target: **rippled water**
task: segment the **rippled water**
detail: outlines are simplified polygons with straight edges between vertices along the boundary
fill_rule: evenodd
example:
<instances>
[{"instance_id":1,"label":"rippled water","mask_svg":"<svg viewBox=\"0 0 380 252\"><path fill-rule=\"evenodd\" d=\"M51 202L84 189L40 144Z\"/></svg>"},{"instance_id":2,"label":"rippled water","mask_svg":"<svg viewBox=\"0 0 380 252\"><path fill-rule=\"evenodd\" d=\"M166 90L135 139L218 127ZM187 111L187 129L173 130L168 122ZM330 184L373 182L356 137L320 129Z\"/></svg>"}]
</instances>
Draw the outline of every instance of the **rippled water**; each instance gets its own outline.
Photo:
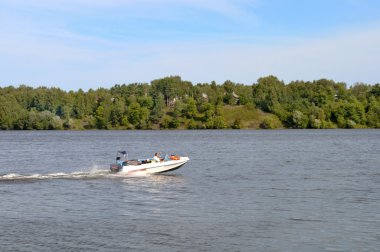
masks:
<instances>
[{"instance_id":1,"label":"rippled water","mask_svg":"<svg viewBox=\"0 0 380 252\"><path fill-rule=\"evenodd\" d=\"M380 130L281 130L277 131L26 131L0 132L0 251L363 251L377 251L380 245ZM190 162L176 171L164 175L142 176L124 176L108 174L109 162L114 161L116 150L127 148L130 158L151 157L158 149L190 157Z\"/></svg>"}]
</instances>

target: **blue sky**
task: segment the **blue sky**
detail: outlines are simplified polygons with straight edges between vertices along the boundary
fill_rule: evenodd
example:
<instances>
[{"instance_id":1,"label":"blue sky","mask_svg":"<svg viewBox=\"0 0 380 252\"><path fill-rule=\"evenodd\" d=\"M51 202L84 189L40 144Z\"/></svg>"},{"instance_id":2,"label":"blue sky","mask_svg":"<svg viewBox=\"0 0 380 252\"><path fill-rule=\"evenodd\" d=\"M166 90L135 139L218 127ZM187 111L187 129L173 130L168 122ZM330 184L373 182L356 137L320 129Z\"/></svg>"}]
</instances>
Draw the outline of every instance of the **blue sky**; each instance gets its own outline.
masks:
<instances>
[{"instance_id":1,"label":"blue sky","mask_svg":"<svg viewBox=\"0 0 380 252\"><path fill-rule=\"evenodd\" d=\"M32 86L54 86L69 90L109 87L118 83L146 82L170 75L178 75L194 83L215 81L219 83L229 80L246 84L254 84L259 77L274 75L286 82L294 80L313 80L324 78L345 82L349 85L359 82L374 84L380 82L380 14L380 1L373 0L200 0L133 0L0 0L0 86L26 84Z\"/></svg>"}]
</instances>

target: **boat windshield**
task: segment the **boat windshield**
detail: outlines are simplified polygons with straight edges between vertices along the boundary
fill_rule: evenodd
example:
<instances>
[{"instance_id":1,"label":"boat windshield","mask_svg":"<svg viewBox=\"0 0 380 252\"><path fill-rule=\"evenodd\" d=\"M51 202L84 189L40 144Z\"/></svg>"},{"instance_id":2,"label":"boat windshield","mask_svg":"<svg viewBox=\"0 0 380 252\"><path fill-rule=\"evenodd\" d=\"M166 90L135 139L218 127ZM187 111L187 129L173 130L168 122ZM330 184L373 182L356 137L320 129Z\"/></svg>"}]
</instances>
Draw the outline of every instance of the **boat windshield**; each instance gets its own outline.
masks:
<instances>
[{"instance_id":1,"label":"boat windshield","mask_svg":"<svg viewBox=\"0 0 380 252\"><path fill-rule=\"evenodd\" d=\"M123 161L128 159L128 155L126 151L124 150L122 151L118 151L117 154L116 159L118 160L123 159Z\"/></svg>"}]
</instances>

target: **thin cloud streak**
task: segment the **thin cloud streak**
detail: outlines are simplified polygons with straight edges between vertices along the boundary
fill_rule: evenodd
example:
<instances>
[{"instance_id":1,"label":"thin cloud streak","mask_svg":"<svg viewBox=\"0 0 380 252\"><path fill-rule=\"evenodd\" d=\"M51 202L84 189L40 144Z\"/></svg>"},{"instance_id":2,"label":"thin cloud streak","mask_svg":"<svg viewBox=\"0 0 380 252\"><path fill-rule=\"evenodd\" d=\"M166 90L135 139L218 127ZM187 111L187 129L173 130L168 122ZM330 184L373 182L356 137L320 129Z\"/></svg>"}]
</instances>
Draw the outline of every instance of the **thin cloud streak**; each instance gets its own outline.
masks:
<instances>
[{"instance_id":1,"label":"thin cloud streak","mask_svg":"<svg viewBox=\"0 0 380 252\"><path fill-rule=\"evenodd\" d=\"M20 45L23 51L15 56L10 53L8 59L13 58L13 67L7 67L22 69L24 73L18 77L17 83L9 83L14 77L2 81L1 85L26 83L32 85L63 83L68 89L89 88L96 86L108 86L118 83L145 82L168 75L180 75L184 78L195 83L216 80L219 84L228 79L239 83L252 84L260 77L271 74L275 75L287 82L294 80L309 80L325 78L346 82L350 84L359 81L375 84L380 79L380 75L376 68L380 63L380 48L376 45L380 44L380 28L364 31L356 31L349 34L340 34L331 38L304 40L291 39L285 45L281 43L274 45L257 45L213 43L189 43L173 44L163 43L159 45L153 43L142 45L137 44L126 46L116 44L104 51L99 51L93 48L72 48L62 43L47 41L27 41L26 45ZM39 80L39 83L27 83L32 79ZM34 54L26 54L29 52L38 51Z\"/></svg>"},{"instance_id":2,"label":"thin cloud streak","mask_svg":"<svg viewBox=\"0 0 380 252\"><path fill-rule=\"evenodd\" d=\"M380 62L380 48L377 46L380 42L380 29L376 29L365 31L359 31L326 39L303 40L297 43L282 45L280 44L268 46L251 46L247 45L233 47L229 45L220 48L216 47L212 50L211 48L199 54L194 53L191 55L182 55L175 59L172 57L168 58L172 62L167 65L181 62L180 58L185 58L188 60L177 70L184 76L203 76L197 81L206 80L211 81L210 77L215 76L219 82L228 79L246 84L249 84L256 81L259 77L272 74L277 76L287 82L294 80L311 80L323 78L333 79L337 81L341 81L351 84L361 81L373 84L379 82L380 78L380 74L376 69ZM197 70L195 73L193 69L186 68L186 65L196 66Z\"/></svg>"},{"instance_id":3,"label":"thin cloud streak","mask_svg":"<svg viewBox=\"0 0 380 252\"><path fill-rule=\"evenodd\" d=\"M247 1L237 0L141 0L137 1L133 0L110 0L106 1L102 0L57 0L53 1L37 0L30 1L14 0L13 1L4 3L8 6L23 8L36 8L40 10L52 10L66 12L87 12L88 8L93 10L96 9L104 10L104 8L108 9L123 8L133 8L137 13L139 9L145 9L147 6L157 8L163 7L167 8L175 6L180 6L200 9L217 13L227 16L237 18L246 15L246 7L253 7L258 0Z\"/></svg>"},{"instance_id":4,"label":"thin cloud streak","mask_svg":"<svg viewBox=\"0 0 380 252\"><path fill-rule=\"evenodd\" d=\"M328 34L314 33L313 37L304 37L300 34L279 36L243 31L234 33L234 29L247 18L249 26L255 26L255 16L252 10L261 1L229 0L159 0L123 1L119 0L103 1L82 0L28 1L15 0L6 3L7 8L16 12L1 10L0 15L0 67L3 73L0 79L0 86L21 84L38 85L58 85L66 89L105 87L118 83L145 82L168 75L179 75L194 83L216 81L221 83L228 79L249 85L260 77L271 74L275 75L287 82L299 79L308 80L327 78L346 82L350 84L360 81L372 84L379 82L380 76L376 68L380 63L380 34L379 23L375 23L370 27L359 26L333 27ZM135 12L143 17L152 15L149 11L165 9L168 5L177 7L165 11L174 12L185 7L193 8L196 14L199 9L203 18L210 13L217 13L216 18L212 20L202 20L195 26L185 30L182 26L192 23L187 20L175 27L167 27L167 23L151 27L156 21L141 26L129 34L114 35L113 25L123 29L131 19L119 19L124 10ZM182 20L193 17L186 12L187 18L181 18L182 12L170 17L164 17L169 13L157 11L156 19ZM220 20L227 20L226 23L233 23L229 29L221 29L221 25L217 26ZM213 29L199 31L199 27L209 24L213 22ZM97 13L103 13L105 19L97 20ZM81 27L72 26L82 21L86 23ZM121 12L106 12L121 8ZM102 26L104 21L109 21L109 26ZM91 32L100 26L100 32ZM86 24L87 15L92 19ZM46 15L38 15L47 11Z\"/></svg>"}]
</instances>

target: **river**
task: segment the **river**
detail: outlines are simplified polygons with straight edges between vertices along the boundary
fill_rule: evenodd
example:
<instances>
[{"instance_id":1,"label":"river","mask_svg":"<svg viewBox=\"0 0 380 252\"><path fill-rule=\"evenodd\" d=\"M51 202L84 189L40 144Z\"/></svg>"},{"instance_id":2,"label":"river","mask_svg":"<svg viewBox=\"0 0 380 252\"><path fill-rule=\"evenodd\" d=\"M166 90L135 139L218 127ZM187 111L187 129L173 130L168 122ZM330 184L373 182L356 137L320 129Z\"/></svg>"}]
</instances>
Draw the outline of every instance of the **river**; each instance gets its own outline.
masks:
<instances>
[{"instance_id":1,"label":"river","mask_svg":"<svg viewBox=\"0 0 380 252\"><path fill-rule=\"evenodd\" d=\"M380 246L380 130L238 130L190 131L0 131L0 251L355 251L377 251ZM158 175L140 175L121 176L108 173L109 164L115 160L116 151L126 149L130 158L148 158L158 151L190 157L189 163L174 172Z\"/></svg>"}]
</instances>

